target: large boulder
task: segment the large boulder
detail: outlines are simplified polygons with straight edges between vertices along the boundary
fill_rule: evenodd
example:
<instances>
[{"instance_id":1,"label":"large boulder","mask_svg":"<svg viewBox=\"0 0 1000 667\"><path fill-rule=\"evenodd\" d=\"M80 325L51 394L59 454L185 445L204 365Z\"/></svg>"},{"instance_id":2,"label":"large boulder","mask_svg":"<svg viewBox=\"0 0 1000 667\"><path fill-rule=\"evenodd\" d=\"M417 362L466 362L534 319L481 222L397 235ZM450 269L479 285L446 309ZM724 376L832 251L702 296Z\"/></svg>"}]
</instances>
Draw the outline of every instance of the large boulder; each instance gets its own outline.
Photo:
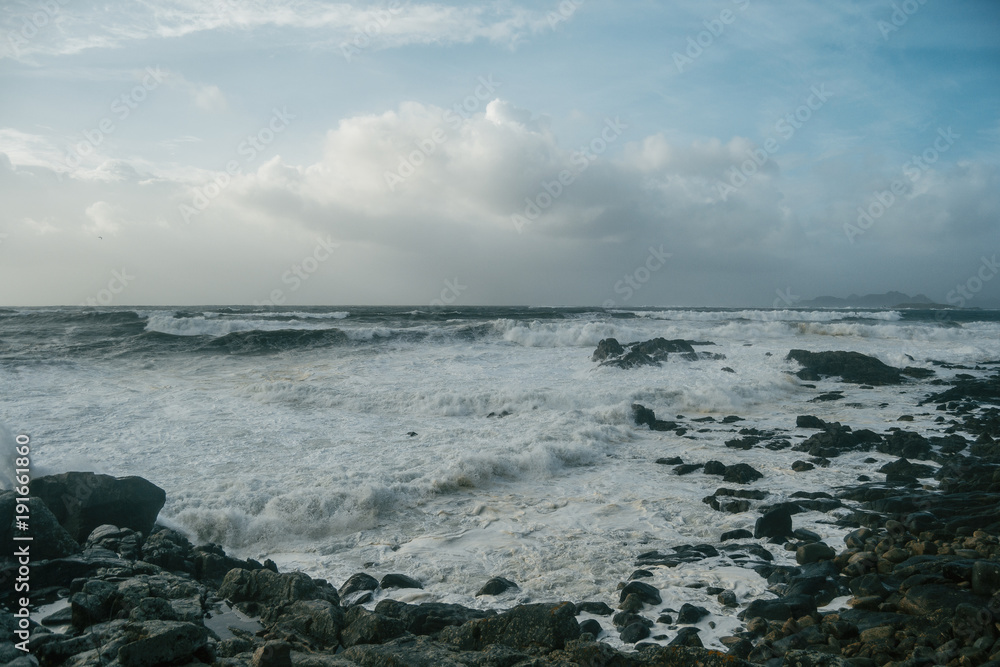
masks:
<instances>
[{"instance_id":1,"label":"large boulder","mask_svg":"<svg viewBox=\"0 0 1000 667\"><path fill-rule=\"evenodd\" d=\"M581 632L575 617L575 606L568 601L557 604L535 604L521 605L496 616L468 622L461 626L445 628L441 633L441 639L465 650L482 650L487 646L494 644L526 649L562 649L567 641L577 639Z\"/></svg>"},{"instance_id":2,"label":"large boulder","mask_svg":"<svg viewBox=\"0 0 1000 667\"><path fill-rule=\"evenodd\" d=\"M901 384L903 379L900 369L886 365L878 359L856 352L835 351L813 352L793 348L785 358L799 362L804 367L798 374L799 378L812 380L824 376L840 376L842 381L860 384L879 385Z\"/></svg>"},{"instance_id":3,"label":"large boulder","mask_svg":"<svg viewBox=\"0 0 1000 667\"><path fill-rule=\"evenodd\" d=\"M338 592L328 583L311 579L308 575L300 572L284 573L276 573L268 569L251 570L241 569L233 569L225 577L218 591L218 596L238 604L243 603L252 610L264 606L272 606L304 600L325 600L335 605L339 604Z\"/></svg>"},{"instance_id":4,"label":"large boulder","mask_svg":"<svg viewBox=\"0 0 1000 667\"><path fill-rule=\"evenodd\" d=\"M189 661L205 647L208 638L207 629L203 626L183 622L169 621L147 621L142 623L131 624L125 627L126 644L118 650L118 663L126 667L150 667L167 664L182 664Z\"/></svg>"},{"instance_id":5,"label":"large boulder","mask_svg":"<svg viewBox=\"0 0 1000 667\"><path fill-rule=\"evenodd\" d=\"M69 472L36 478L31 484L31 493L41 499L73 539L79 543L84 542L95 528L105 524L131 529L146 535L150 534L157 516L166 499L165 491L143 478L134 476L120 478L87 472Z\"/></svg>"},{"instance_id":6,"label":"large boulder","mask_svg":"<svg viewBox=\"0 0 1000 667\"><path fill-rule=\"evenodd\" d=\"M0 517L7 517L0 524L0 541L5 557L14 554L21 547L27 545L31 561L65 557L80 551L80 546L64 528L42 500L36 497L28 497L25 503L17 503L17 494L13 491L1 491L0 496ZM14 541L15 536L30 536L32 541ZM18 505L23 505L27 512L17 512ZM22 526L27 525L26 531ZM23 522L20 527L18 522Z\"/></svg>"}]
</instances>

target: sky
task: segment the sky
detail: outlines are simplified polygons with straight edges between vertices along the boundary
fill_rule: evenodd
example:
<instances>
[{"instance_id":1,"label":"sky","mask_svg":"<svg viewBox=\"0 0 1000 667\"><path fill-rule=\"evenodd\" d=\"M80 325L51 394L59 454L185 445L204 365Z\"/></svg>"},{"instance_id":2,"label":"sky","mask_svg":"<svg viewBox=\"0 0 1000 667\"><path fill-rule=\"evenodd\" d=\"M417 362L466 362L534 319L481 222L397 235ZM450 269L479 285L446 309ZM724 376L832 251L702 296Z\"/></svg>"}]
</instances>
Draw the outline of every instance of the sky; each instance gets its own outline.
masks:
<instances>
[{"instance_id":1,"label":"sky","mask_svg":"<svg viewBox=\"0 0 1000 667\"><path fill-rule=\"evenodd\" d=\"M0 306L265 304L282 305L382 304L789 307L816 296L903 291L957 306L1000 307L1000 4L992 0L866 0L814 3L756 0L601 1L455 3L410 1L238 0L8 0L0 5Z\"/></svg>"}]
</instances>

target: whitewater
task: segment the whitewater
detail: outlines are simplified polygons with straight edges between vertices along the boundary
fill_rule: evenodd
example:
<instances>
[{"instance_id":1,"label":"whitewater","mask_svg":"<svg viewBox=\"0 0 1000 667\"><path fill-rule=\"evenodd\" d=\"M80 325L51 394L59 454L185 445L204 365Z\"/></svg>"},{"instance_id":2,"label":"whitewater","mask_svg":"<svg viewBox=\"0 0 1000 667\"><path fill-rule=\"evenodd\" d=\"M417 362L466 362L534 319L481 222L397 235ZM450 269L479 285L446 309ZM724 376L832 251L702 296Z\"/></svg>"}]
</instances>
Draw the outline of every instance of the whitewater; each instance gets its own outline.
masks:
<instances>
[{"instance_id":1,"label":"whitewater","mask_svg":"<svg viewBox=\"0 0 1000 667\"><path fill-rule=\"evenodd\" d=\"M617 603L616 584L629 578L638 553L684 544L717 543L723 531L752 527L758 512L721 514L701 501L721 485L718 478L701 474L677 476L657 458L748 463L765 476L753 486L771 494L762 504L781 502L797 490L831 491L894 458L869 452L843 454L831 467L793 473L800 451L732 450L722 444L743 427L782 430L794 444L809 434L794 427L797 414L884 432L910 415L906 429L940 436L934 406L916 406L933 388L926 379L894 387L861 387L832 380L805 383L793 374L800 366L785 359L789 349L858 351L894 366L932 369L943 380L1000 358L1000 311L502 308L206 308L65 308L0 310L0 437L26 433L33 444L34 475L75 470L146 477L168 493L159 521L199 543L215 542L237 557L272 558L282 570L299 569L339 585L353 573L405 573L423 582L424 589L380 592L370 605L385 597L500 607L548 599ZM655 572L666 605L707 604L695 585L733 589L742 600L765 594L768 583L753 571L718 558ZM662 366L624 370L597 364L590 357L598 341L612 336L623 343L659 337L712 342L704 348L721 358L690 361L673 354ZM682 435L635 426L630 407L637 402L688 428ZM844 532L825 514L806 512L795 523L839 544ZM475 592L491 576L506 576L520 587L502 598L475 598ZM739 624L732 609L710 608L724 620L701 636L708 647ZM813 403L817 394L843 389L844 400ZM793 555L767 544L778 562L793 562Z\"/></svg>"}]
</instances>

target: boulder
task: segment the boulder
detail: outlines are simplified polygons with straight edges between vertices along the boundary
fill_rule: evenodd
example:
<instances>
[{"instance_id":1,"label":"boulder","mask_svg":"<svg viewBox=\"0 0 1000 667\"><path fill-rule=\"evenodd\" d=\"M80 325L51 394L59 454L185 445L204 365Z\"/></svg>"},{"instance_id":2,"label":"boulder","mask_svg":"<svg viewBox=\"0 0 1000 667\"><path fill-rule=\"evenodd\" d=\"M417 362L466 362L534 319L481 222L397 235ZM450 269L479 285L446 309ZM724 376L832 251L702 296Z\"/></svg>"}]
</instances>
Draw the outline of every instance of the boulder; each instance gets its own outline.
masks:
<instances>
[{"instance_id":1,"label":"boulder","mask_svg":"<svg viewBox=\"0 0 1000 667\"><path fill-rule=\"evenodd\" d=\"M1 491L0 496L0 517L4 517L0 526L0 541L5 557L14 554L16 549L24 545L29 545L30 557L32 561L65 557L80 552L80 546L59 522L43 501L37 497L29 496L26 503L17 503L18 495L13 491ZM15 541L14 536L32 536L32 541ZM20 519L29 526L26 531L19 528L17 523ZM19 504L24 506L28 513L20 513L16 511Z\"/></svg>"},{"instance_id":2,"label":"boulder","mask_svg":"<svg viewBox=\"0 0 1000 667\"><path fill-rule=\"evenodd\" d=\"M365 573L356 573L350 577L340 588L338 592L341 598L347 598L352 594L361 591L374 591L379 587L379 583L377 579Z\"/></svg>"},{"instance_id":3,"label":"boulder","mask_svg":"<svg viewBox=\"0 0 1000 667\"><path fill-rule=\"evenodd\" d=\"M592 356L592 361L603 361L611 357L617 357L622 355L626 352L619 342L614 338L609 338L600 340Z\"/></svg>"},{"instance_id":4,"label":"boulder","mask_svg":"<svg viewBox=\"0 0 1000 667\"><path fill-rule=\"evenodd\" d=\"M408 589L422 589L423 585L418 581L404 574L388 574L383 577L379 583L379 587L383 589L395 588Z\"/></svg>"},{"instance_id":5,"label":"boulder","mask_svg":"<svg viewBox=\"0 0 1000 667\"><path fill-rule=\"evenodd\" d=\"M374 612L370 612L359 606L354 606L346 613L345 622L346 626L340 633L340 641L346 647L362 644L382 644L405 633L406 627L403 621Z\"/></svg>"},{"instance_id":6,"label":"boulder","mask_svg":"<svg viewBox=\"0 0 1000 667\"><path fill-rule=\"evenodd\" d=\"M493 577L485 583L483 587L476 593L476 597L485 596L494 596L499 595L509 590L518 588L517 584L503 577Z\"/></svg>"},{"instance_id":7,"label":"boulder","mask_svg":"<svg viewBox=\"0 0 1000 667\"><path fill-rule=\"evenodd\" d=\"M747 464L740 463L726 467L723 480L731 483L747 484L763 477L762 474Z\"/></svg>"},{"instance_id":8,"label":"boulder","mask_svg":"<svg viewBox=\"0 0 1000 667\"><path fill-rule=\"evenodd\" d=\"M40 498L73 539L79 543L84 542L94 529L105 524L131 529L146 535L150 535L156 518L166 499L165 491L143 478L134 476L120 478L87 472L70 472L39 477L31 482L31 493Z\"/></svg>"},{"instance_id":9,"label":"boulder","mask_svg":"<svg viewBox=\"0 0 1000 667\"><path fill-rule=\"evenodd\" d=\"M698 622L703 618L709 614L709 611L703 607L693 605L689 603L684 603L678 613L677 619L677 623L682 624L694 624Z\"/></svg>"},{"instance_id":10,"label":"boulder","mask_svg":"<svg viewBox=\"0 0 1000 667\"><path fill-rule=\"evenodd\" d=\"M629 595L635 593L645 604L655 605L660 604L662 601L659 591L654 587L648 584L638 581L631 581L620 590L620 602L624 602Z\"/></svg>"},{"instance_id":11,"label":"boulder","mask_svg":"<svg viewBox=\"0 0 1000 667\"><path fill-rule=\"evenodd\" d=\"M262 607L272 606L304 600L325 600L335 605L339 604L339 597L337 591L327 583L318 583L302 572L283 573L279 574L267 569L254 570L234 569L226 575L218 591L218 597L237 603L246 603L252 610L258 610Z\"/></svg>"},{"instance_id":12,"label":"boulder","mask_svg":"<svg viewBox=\"0 0 1000 667\"><path fill-rule=\"evenodd\" d=\"M813 379L824 376L839 376L845 382L873 385L887 385L902 384L903 378L900 369L887 365L875 358L856 352L835 351L811 352L804 350L792 349L785 358L799 362L803 367L798 376L804 379Z\"/></svg>"},{"instance_id":13,"label":"boulder","mask_svg":"<svg viewBox=\"0 0 1000 667\"><path fill-rule=\"evenodd\" d=\"M792 534L792 527L791 512L788 507L782 506L767 512L755 522L754 538L758 539L763 538L783 538Z\"/></svg>"},{"instance_id":14,"label":"boulder","mask_svg":"<svg viewBox=\"0 0 1000 667\"><path fill-rule=\"evenodd\" d=\"M141 623L134 623L124 626L126 643L118 650L118 662L124 667L151 667L159 665L189 662L206 644L208 636L206 627L191 623L168 621L148 621Z\"/></svg>"},{"instance_id":15,"label":"boulder","mask_svg":"<svg viewBox=\"0 0 1000 667\"><path fill-rule=\"evenodd\" d=\"M562 649L567 641L579 638L580 629L575 617L575 606L568 601L557 604L537 604L521 605L496 616L468 622L461 626L445 628L441 633L441 639L465 650L481 650L488 645L497 644L524 649Z\"/></svg>"},{"instance_id":16,"label":"boulder","mask_svg":"<svg viewBox=\"0 0 1000 667\"><path fill-rule=\"evenodd\" d=\"M492 610L481 610L471 609L457 604L439 603L427 603L413 605L386 598L376 605L375 612L384 616L401 620L407 631L415 635L432 635L449 626L458 626L470 621L490 617L497 613ZM609 607L607 614L612 613Z\"/></svg>"}]
</instances>

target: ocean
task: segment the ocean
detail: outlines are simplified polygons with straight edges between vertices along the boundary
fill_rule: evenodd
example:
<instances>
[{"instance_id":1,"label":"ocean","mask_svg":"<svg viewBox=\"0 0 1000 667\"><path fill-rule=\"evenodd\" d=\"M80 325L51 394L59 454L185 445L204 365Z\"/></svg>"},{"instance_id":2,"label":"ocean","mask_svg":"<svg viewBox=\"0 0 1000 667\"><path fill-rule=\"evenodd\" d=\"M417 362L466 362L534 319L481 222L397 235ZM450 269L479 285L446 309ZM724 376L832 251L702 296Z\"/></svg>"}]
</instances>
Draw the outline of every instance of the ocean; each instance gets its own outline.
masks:
<instances>
[{"instance_id":1,"label":"ocean","mask_svg":"<svg viewBox=\"0 0 1000 667\"><path fill-rule=\"evenodd\" d=\"M408 602L439 601L500 608L528 601L564 600L617 602L616 584L629 578L639 553L680 545L718 542L722 531L753 527L758 512L719 513L701 501L725 483L701 472L678 477L660 458L749 464L765 476L751 487L771 494L753 506L780 502L796 491L835 491L894 458L874 452L844 453L829 467L793 473L791 463L808 455L790 450L725 448L742 427L779 431L794 444L812 432L794 428L797 414L882 432L897 426L929 435L943 431L933 405L916 405L936 388L929 379L870 389L830 379L807 384L793 375L799 365L785 359L790 349L859 351L893 366L931 369L937 378L986 374L975 365L1000 359L1000 311L506 308L352 307L40 308L0 309L0 435L9 445L15 433L31 436L33 476L72 470L143 476L167 491L159 522L186 533L194 543L216 542L237 557L272 558L282 570L299 569L339 585L355 572L408 574L424 583L424 589L379 592ZM724 557L657 570L650 581L674 609L686 601L710 607L718 625L701 636L710 648L739 625L733 611L714 605L697 586L732 588L742 601L766 594L767 581ZM622 370L590 360L598 341L612 336L622 343L659 337L714 342L700 349L725 357L690 361L673 354L663 365ZM847 531L833 524L836 514L796 514L795 526L813 529L835 547ZM631 419L634 402L684 426L687 432L652 432ZM506 576L520 587L500 598L474 597L479 587L491 576ZM794 553L768 544L777 562L794 562ZM842 400L814 402L818 394L843 389Z\"/></svg>"}]
</instances>

